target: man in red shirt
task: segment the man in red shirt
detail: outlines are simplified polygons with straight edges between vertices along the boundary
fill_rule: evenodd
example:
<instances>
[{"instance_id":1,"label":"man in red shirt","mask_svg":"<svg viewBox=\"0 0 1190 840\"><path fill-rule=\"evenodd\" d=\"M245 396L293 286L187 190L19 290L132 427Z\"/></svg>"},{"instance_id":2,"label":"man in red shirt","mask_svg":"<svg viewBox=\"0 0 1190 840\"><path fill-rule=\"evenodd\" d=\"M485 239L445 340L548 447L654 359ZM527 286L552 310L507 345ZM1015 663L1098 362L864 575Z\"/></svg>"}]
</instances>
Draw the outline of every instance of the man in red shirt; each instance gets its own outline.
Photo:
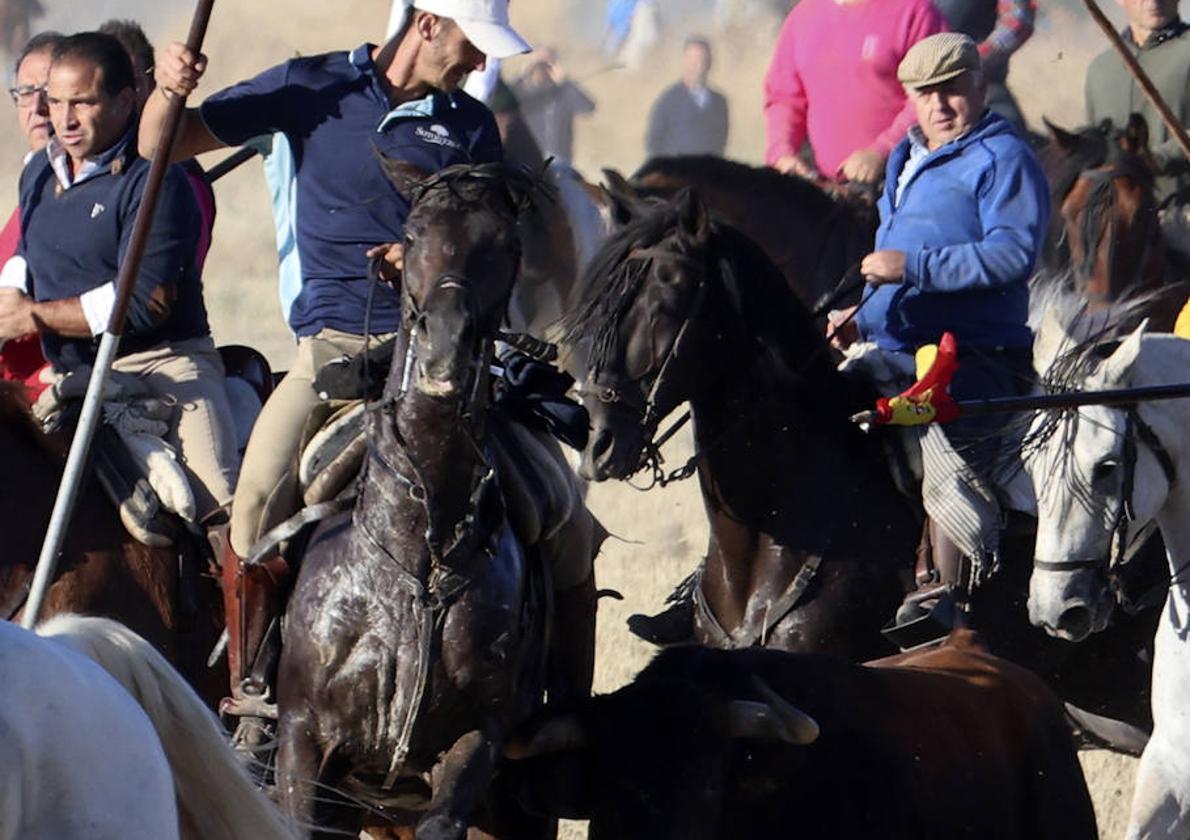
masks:
<instances>
[{"instance_id":1,"label":"man in red shirt","mask_svg":"<svg viewBox=\"0 0 1190 840\"><path fill-rule=\"evenodd\" d=\"M63 37L59 32L46 32L33 36L21 51L15 66L15 84L9 91L16 108L18 122L29 149L26 158L43 151L49 140L51 130L44 92L53 50ZM45 387L39 375L47 363L42 353L39 335L35 334L3 342L0 348L0 379L24 383L30 399L35 399ZM22 257L13 259L20 237L19 210L15 209L0 233L0 287L17 288L25 292L26 270Z\"/></svg>"}]
</instances>

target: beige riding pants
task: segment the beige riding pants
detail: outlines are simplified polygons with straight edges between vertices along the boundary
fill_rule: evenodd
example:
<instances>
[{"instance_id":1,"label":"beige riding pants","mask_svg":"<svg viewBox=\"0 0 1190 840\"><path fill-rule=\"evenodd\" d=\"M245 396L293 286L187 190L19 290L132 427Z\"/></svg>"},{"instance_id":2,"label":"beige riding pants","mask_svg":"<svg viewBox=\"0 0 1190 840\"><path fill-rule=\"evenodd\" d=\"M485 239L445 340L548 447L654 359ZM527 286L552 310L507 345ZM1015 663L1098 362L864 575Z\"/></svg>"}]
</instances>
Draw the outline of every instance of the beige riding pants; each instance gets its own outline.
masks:
<instances>
[{"instance_id":1,"label":"beige riding pants","mask_svg":"<svg viewBox=\"0 0 1190 840\"><path fill-rule=\"evenodd\" d=\"M176 402L177 412L167 441L177 449L180 462L187 474L195 497L197 517L201 520L231 502L240 466L233 416L224 381L225 374L221 358L210 336L165 344L121 357L113 365L113 370L138 377L157 397Z\"/></svg>"},{"instance_id":2,"label":"beige riding pants","mask_svg":"<svg viewBox=\"0 0 1190 840\"><path fill-rule=\"evenodd\" d=\"M365 337L325 328L316 335L299 339L295 362L264 406L253 428L245 453L232 508L230 541L237 556L247 557L254 543L269 530L300 510L301 502L294 471L302 434L310 411L321 402L313 386L315 374L326 364L338 357L356 355L364 350ZM368 343L373 347L392 336L372 336Z\"/></svg>"}]
</instances>

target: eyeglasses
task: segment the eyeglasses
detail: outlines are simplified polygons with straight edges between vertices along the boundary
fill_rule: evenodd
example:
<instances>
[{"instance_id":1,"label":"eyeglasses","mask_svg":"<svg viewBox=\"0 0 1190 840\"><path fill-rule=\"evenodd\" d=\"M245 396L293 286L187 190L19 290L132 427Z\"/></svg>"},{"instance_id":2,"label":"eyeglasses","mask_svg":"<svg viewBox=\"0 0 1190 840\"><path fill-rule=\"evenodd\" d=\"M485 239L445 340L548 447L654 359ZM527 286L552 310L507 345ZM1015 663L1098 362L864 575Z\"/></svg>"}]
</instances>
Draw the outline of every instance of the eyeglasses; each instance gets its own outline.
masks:
<instances>
[{"instance_id":1,"label":"eyeglasses","mask_svg":"<svg viewBox=\"0 0 1190 840\"><path fill-rule=\"evenodd\" d=\"M46 89L45 85L23 85L9 88L9 93L14 103L18 105L27 106L35 103L43 97Z\"/></svg>"}]
</instances>

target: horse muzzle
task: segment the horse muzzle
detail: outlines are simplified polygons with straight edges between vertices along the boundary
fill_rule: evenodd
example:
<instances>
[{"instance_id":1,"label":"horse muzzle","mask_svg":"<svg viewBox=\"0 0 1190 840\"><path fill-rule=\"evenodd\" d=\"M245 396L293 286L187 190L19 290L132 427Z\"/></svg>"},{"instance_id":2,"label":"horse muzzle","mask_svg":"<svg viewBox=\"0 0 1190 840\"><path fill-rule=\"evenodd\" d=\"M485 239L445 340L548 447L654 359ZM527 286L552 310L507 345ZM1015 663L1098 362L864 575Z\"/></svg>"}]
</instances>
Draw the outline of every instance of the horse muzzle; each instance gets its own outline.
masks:
<instances>
[{"instance_id":1,"label":"horse muzzle","mask_svg":"<svg viewBox=\"0 0 1190 840\"><path fill-rule=\"evenodd\" d=\"M581 478L597 482L609 479L627 479L637 472L640 467L645 444L644 432L636 421L628 422L619 418L622 412L614 410L592 414L592 428L588 444L582 455L579 471Z\"/></svg>"},{"instance_id":2,"label":"horse muzzle","mask_svg":"<svg viewBox=\"0 0 1190 840\"><path fill-rule=\"evenodd\" d=\"M1114 605L1114 599L1101 570L1086 567L1069 570L1048 570L1034 569L1030 581L1028 610L1031 623L1042 628L1052 636L1074 642L1082 641L1095 632L1099 632L1106 627Z\"/></svg>"}]
</instances>

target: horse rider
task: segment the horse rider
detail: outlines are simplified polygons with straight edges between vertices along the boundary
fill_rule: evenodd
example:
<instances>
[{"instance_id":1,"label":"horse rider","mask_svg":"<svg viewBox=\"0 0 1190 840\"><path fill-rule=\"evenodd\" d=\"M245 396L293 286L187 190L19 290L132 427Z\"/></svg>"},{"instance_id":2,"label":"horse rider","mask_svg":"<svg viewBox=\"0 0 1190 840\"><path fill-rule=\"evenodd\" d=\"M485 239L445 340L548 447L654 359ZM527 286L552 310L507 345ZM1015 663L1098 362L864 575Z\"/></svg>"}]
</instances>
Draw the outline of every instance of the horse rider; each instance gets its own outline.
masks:
<instances>
[{"instance_id":1,"label":"horse rider","mask_svg":"<svg viewBox=\"0 0 1190 840\"><path fill-rule=\"evenodd\" d=\"M45 87L54 48L64 37L61 33L50 31L33 36L22 48L14 64L14 85L8 90L14 102L19 127L26 141L27 149L24 159L25 164L48 144L52 131L45 101ZM22 382L30 399L34 401L46 385L40 375L47 363L41 349L40 336L33 334L5 341L0 349L0 379ZM20 237L20 207L14 209L0 235L0 268L17 253ZM11 278L18 288L24 289L24 271L18 266L7 274L0 270L0 286L6 277Z\"/></svg>"},{"instance_id":2,"label":"horse rider","mask_svg":"<svg viewBox=\"0 0 1190 840\"><path fill-rule=\"evenodd\" d=\"M1089 123L1096 124L1108 118L1119 128L1126 126L1130 113L1139 113L1146 119L1152 141L1150 152L1156 175L1156 199L1164 205L1159 215L1166 244L1190 261L1190 200L1185 194L1190 184L1190 165L1176 140L1114 48L1110 47L1094 58L1088 69L1085 84L1086 111ZM1177 0L1120 0L1128 22L1122 33L1125 44L1182 126L1190 124L1190 97L1186 97L1186 81L1190 74L1190 25L1180 19Z\"/></svg>"},{"instance_id":3,"label":"horse rider","mask_svg":"<svg viewBox=\"0 0 1190 840\"><path fill-rule=\"evenodd\" d=\"M1036 11L1036 0L934 0L935 5L945 19L950 30L968 35L977 42L982 63L984 78L988 88L987 103L988 108L1004 117L1024 136L1026 131L1025 119L1015 98L1007 86L1009 58L1032 36Z\"/></svg>"},{"instance_id":4,"label":"horse rider","mask_svg":"<svg viewBox=\"0 0 1190 840\"><path fill-rule=\"evenodd\" d=\"M377 289L370 306L369 260L380 259L382 280L399 279L408 201L387 181L377 153L435 172L453 164L500 161L504 156L495 121L489 109L458 89L467 73L483 68L488 56L506 58L531 48L509 25L507 0L413 0L396 32L382 44L291 60L208 97L199 108L185 110L173 152L174 159L262 138L274 148L272 160L291 167L296 185L294 273L300 282L288 312L288 324L297 337L297 358L266 404L251 435L232 509L230 545L223 564L232 694L224 710L241 718L241 739L255 739L249 729L276 712L256 698L269 697L271 686L252 686L251 699L244 690L245 674L271 670L253 667L263 641L279 615L282 588L288 571L279 553L252 566L243 562L256 540L301 507L290 472L308 416L320 400L312 381L323 365L394 335L399 327L398 297L385 287ZM582 650L574 656L550 656L561 668L574 667L573 684L582 685L593 649L594 584L588 568L584 581L555 594L555 628L550 642L555 651ZM191 94L206 68L207 60L174 43L157 58L158 94L149 99L141 126L141 152L154 152L170 97Z\"/></svg>"},{"instance_id":5,"label":"horse rider","mask_svg":"<svg viewBox=\"0 0 1190 840\"><path fill-rule=\"evenodd\" d=\"M783 173L869 184L879 183L890 151L902 139L913 120L913 110L895 74L898 63L916 41L946 28L942 17L929 0L802 0L789 12L778 38L764 84L764 109L767 145L764 162ZM812 147L814 165L799 157L804 140Z\"/></svg>"},{"instance_id":6,"label":"horse rider","mask_svg":"<svg viewBox=\"0 0 1190 840\"><path fill-rule=\"evenodd\" d=\"M1028 282L1045 238L1050 212L1048 184L1030 147L1005 119L985 107L986 86L975 41L958 32L929 36L911 48L897 69L916 114L916 124L891 153L879 206L881 220L875 250L863 259L860 270L868 284L853 323L856 335L842 337L842 345L856 338L900 370L913 371L913 354L949 330L957 339L960 363L950 390L959 400L1019 395L1030 388L1032 335L1027 325ZM997 499L1002 482L1002 420L985 418L962 418L949 424L931 426L922 438L923 500L928 516L917 571L918 592L908 596L896 619L900 626L924 615L931 605L926 593L953 590L961 606L974 577L994 569L1001 519ZM977 516L978 526L971 526L969 514ZM1027 494L1016 503L1028 506Z\"/></svg>"},{"instance_id":7,"label":"horse rider","mask_svg":"<svg viewBox=\"0 0 1190 840\"><path fill-rule=\"evenodd\" d=\"M0 289L0 338L39 334L46 357L60 375L89 366L94 360L99 336L106 330L115 302L115 281L125 256L150 165L136 152L136 95L131 61L118 39L87 31L63 39L54 47L45 93L53 134L44 152L36 154L25 167L20 180L21 234L18 259L5 264L6 288ZM136 379L147 392L174 406L166 439L175 447L193 493L197 520L209 524L231 500L239 467L231 409L224 388L224 369L210 334L196 259L199 217L192 192L180 168L168 169L133 291L113 371Z\"/></svg>"}]
</instances>

